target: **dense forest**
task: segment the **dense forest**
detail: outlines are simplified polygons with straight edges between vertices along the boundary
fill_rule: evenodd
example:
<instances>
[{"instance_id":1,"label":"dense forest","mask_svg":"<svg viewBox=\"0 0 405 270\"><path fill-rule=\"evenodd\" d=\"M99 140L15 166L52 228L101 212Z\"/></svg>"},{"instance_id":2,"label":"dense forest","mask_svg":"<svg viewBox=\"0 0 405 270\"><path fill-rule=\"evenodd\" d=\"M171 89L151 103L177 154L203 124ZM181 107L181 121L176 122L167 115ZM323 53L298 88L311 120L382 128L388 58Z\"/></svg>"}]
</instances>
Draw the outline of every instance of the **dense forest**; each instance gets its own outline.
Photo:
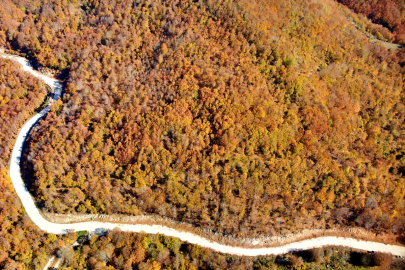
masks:
<instances>
[{"instance_id":1,"label":"dense forest","mask_svg":"<svg viewBox=\"0 0 405 270\"><path fill-rule=\"evenodd\" d=\"M400 52L391 51L370 42L343 16L337 3L330 1L199 1L52 1L8 0L1 3L0 43L10 48L18 49L44 66L62 71L67 74L67 87L62 101L53 105L52 111L33 133L29 151L25 158L30 164L34 192L48 211L60 213L90 213L155 214L240 236L283 233L306 228L325 228L337 226L359 226L375 231L400 233L404 230L405 159L403 71Z\"/></svg>"},{"instance_id":2,"label":"dense forest","mask_svg":"<svg viewBox=\"0 0 405 270\"><path fill-rule=\"evenodd\" d=\"M16 134L21 126L34 112L43 103L47 93L47 89L43 82L28 74L19 69L21 68L19 64L12 61L0 58L0 169L6 169L11 153L13 147Z\"/></svg>"},{"instance_id":3,"label":"dense forest","mask_svg":"<svg viewBox=\"0 0 405 270\"><path fill-rule=\"evenodd\" d=\"M277 256L270 256L250 258L226 255L193 245L182 242L178 239L161 235L152 235L123 232L117 229L110 231L104 236L93 235L90 239L79 237L80 245L73 248L69 245L84 232L68 233L63 237L45 233L37 228L28 217L15 193L7 172L7 162L10 156L10 150L2 154L0 176L0 269L9 270L36 269L42 269L51 254L55 254L63 260L62 269L143 269L147 270L174 269L278 269L282 267L290 269L323 269L330 266L336 269L359 268L379 266L395 269L401 269L402 264L401 260L393 259L390 254L378 253L371 254L355 252L342 248L334 248L316 249ZM0 58L1 97L2 103L0 108L3 125L1 145L11 149L17 130L34 111L38 110L46 95L46 87L42 82L29 74L21 71L19 65L11 61Z\"/></svg>"},{"instance_id":4,"label":"dense forest","mask_svg":"<svg viewBox=\"0 0 405 270\"><path fill-rule=\"evenodd\" d=\"M51 111L33 132L26 159L32 175L33 192L48 211L60 213L117 213L134 215L151 213L240 236L283 233L304 228L325 228L339 226L359 226L378 232L404 233L405 157L403 69L404 51L391 51L370 42L341 14L340 7L333 1L218 0L121 1L107 0L5 0L0 2L0 45L19 52L43 66L59 71L66 78L67 86L62 100L53 104ZM0 269L40 269L49 255L56 251L70 269L221 269L324 268L326 264L338 269L367 266L388 267L392 258L384 254L351 253L337 249L314 250L300 254L250 259L228 256L162 236L110 231L105 237L94 236L74 250L68 246L77 237L73 232L62 238L40 231L29 219L15 193L7 173L8 161L16 133L21 125L44 101L47 88L40 81L20 71L12 62L0 59ZM347 2L347 6L390 28L396 42L402 42L402 18L394 12L393 19L381 10L377 16L369 13L370 8L356 9ZM401 2L391 1L388 6L375 1L382 9L394 6L402 12Z\"/></svg>"},{"instance_id":5,"label":"dense forest","mask_svg":"<svg viewBox=\"0 0 405 270\"><path fill-rule=\"evenodd\" d=\"M363 269L376 266L380 269L402 269L401 260L393 260L391 254L379 253L361 253L342 248L330 247L322 249L318 249L277 256L269 256L252 258L233 256L214 252L210 250L182 242L177 239L160 235L148 235L140 233L128 233L116 229L108 232L106 236L93 235L89 240L74 248L67 247L59 249L58 254L64 261L65 269L129 269L150 270L171 269L175 270L184 269L190 270L203 269L235 269L246 270L285 269L326 269L330 267L334 269Z\"/></svg>"},{"instance_id":6,"label":"dense forest","mask_svg":"<svg viewBox=\"0 0 405 270\"><path fill-rule=\"evenodd\" d=\"M201 269L235 269L246 270L285 269L326 269L330 267L334 269L365 269L365 267L374 267L380 269L403 269L403 261L392 258L392 255L384 253L362 253L339 247L318 248L284 255L259 257L252 258L233 256L213 252L207 249L181 242L177 239L160 235L148 235L140 233L128 233L116 229L109 232L104 236L93 235L90 239L73 248L69 247L59 249L58 254L64 261L65 269L129 269L150 270L171 269L175 270L184 269L192 270Z\"/></svg>"},{"instance_id":7,"label":"dense forest","mask_svg":"<svg viewBox=\"0 0 405 270\"><path fill-rule=\"evenodd\" d=\"M70 234L66 237L58 237L52 234L48 234L40 230L30 219L23 209L20 201L15 192L8 174L8 163L16 136L19 129L23 124L41 105L44 101L47 93L47 89L43 82L29 74L20 70L20 65L14 62L0 58L0 269L10 270L31 269L42 269L48 258L48 256L75 239L76 234Z\"/></svg>"},{"instance_id":8,"label":"dense forest","mask_svg":"<svg viewBox=\"0 0 405 270\"><path fill-rule=\"evenodd\" d=\"M282 267L290 269L322 269L330 266L335 269L360 268L378 266L389 267L393 269L401 269L402 265L400 260L393 260L391 255L380 253L371 254L354 252L346 249L338 248L317 249L278 256L247 258L222 254L203 248L185 243L175 238L158 235L151 235L123 232L117 229L108 232L106 236L93 235L90 239L86 239L77 247L73 248L69 245L84 232L69 233L63 237L45 233L37 228L28 217L15 193L7 172L7 162L10 157L10 151L3 151L0 174L0 269L11 270L34 269L42 269L50 255L54 253L63 260L62 269L143 269L147 270L174 269L276 269ZM42 105L46 95L46 87L41 81L20 70L20 66L12 61L0 58L1 104L2 137L0 142L4 149L12 149L13 142L20 126Z\"/></svg>"},{"instance_id":9,"label":"dense forest","mask_svg":"<svg viewBox=\"0 0 405 270\"><path fill-rule=\"evenodd\" d=\"M392 38L392 41L402 44L405 44L405 5L404 1L400 0L339 0L337 1L347 6L354 11L358 13L362 14L366 16L374 22L381 25L390 31L391 31L392 35L388 35L387 30L380 28L382 36L388 37Z\"/></svg>"}]
</instances>

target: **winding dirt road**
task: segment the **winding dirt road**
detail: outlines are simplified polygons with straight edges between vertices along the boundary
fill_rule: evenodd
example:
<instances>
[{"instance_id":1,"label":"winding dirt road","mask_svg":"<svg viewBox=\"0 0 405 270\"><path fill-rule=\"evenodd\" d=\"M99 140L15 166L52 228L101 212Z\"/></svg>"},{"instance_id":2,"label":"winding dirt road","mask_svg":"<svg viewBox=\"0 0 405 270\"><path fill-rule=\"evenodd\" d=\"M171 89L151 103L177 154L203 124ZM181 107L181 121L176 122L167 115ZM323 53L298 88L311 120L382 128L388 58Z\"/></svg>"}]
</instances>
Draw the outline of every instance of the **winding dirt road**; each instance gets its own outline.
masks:
<instances>
[{"instance_id":1,"label":"winding dirt road","mask_svg":"<svg viewBox=\"0 0 405 270\"><path fill-rule=\"evenodd\" d=\"M405 247L394 245L388 245L381 243L331 236L315 238L296 242L278 247L264 247L247 248L224 245L207 239L192 233L180 231L160 225L126 224L103 222L82 222L70 224L61 224L49 222L41 215L23 181L20 171L20 161L24 142L30 130L39 119L46 115L49 110L52 103L60 97L62 90L62 83L55 79L46 76L34 70L25 58L18 57L4 54L0 54L0 57L11 59L20 63L25 71L29 72L35 76L44 80L46 84L52 86L55 92L53 98L45 109L27 121L20 131L17 138L13 149L9 173L16 191L27 213L35 224L41 229L50 233L59 234L64 234L70 230L79 231L87 230L92 234L100 234L117 227L124 231L143 232L150 234L163 234L169 236L176 237L186 242L215 250L219 252L244 256L254 256L286 253L297 250L302 250L331 245L344 246L367 251L389 252L395 255L405 256Z\"/></svg>"}]
</instances>

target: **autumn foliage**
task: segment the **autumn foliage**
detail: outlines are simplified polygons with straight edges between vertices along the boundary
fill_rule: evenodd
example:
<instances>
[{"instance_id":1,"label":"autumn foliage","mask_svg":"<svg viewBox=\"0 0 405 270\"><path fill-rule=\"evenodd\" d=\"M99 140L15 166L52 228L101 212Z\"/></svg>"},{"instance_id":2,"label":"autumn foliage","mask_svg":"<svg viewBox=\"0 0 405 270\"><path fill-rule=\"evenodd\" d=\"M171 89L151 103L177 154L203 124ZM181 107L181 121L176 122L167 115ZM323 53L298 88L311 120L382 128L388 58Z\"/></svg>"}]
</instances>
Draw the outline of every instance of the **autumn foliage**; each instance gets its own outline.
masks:
<instances>
[{"instance_id":1,"label":"autumn foliage","mask_svg":"<svg viewBox=\"0 0 405 270\"><path fill-rule=\"evenodd\" d=\"M19 199L15 192L8 174L9 160L16 136L20 128L24 123L44 101L47 91L43 82L37 79L28 73L22 71L19 65L12 61L0 58L0 269L14 270L17 269L42 269L51 254L68 242L55 235L46 233L40 230L30 219L28 215L23 208Z\"/></svg>"},{"instance_id":2,"label":"autumn foliage","mask_svg":"<svg viewBox=\"0 0 405 270\"><path fill-rule=\"evenodd\" d=\"M376 267L377 266L388 269L392 263L392 255L387 253L377 252L373 254L373 263Z\"/></svg>"},{"instance_id":3,"label":"autumn foliage","mask_svg":"<svg viewBox=\"0 0 405 270\"><path fill-rule=\"evenodd\" d=\"M354 252L348 249L336 247L314 250L317 257L322 256L322 261L316 261L305 252L296 252L288 254L251 257L245 257L219 253L205 248L183 242L175 238L158 235L149 235L142 233L135 233L123 232L118 229L110 230L105 236L92 235L88 240L73 248L69 247L60 248L57 253L63 260L66 269L127 269L156 270L171 269L175 270L220 269L260 270L269 269L337 269L358 269L356 260L365 257L371 258L371 254ZM392 254L376 253L368 266L381 266L383 262L385 268L378 269L402 269L403 262L399 261L391 265L392 259Z\"/></svg>"},{"instance_id":4,"label":"autumn foliage","mask_svg":"<svg viewBox=\"0 0 405 270\"><path fill-rule=\"evenodd\" d=\"M19 129L28 117L32 115L37 108L42 104L47 93L47 89L43 82L21 70L21 66L17 63L0 57L0 169L6 169L10 155L14 144L14 140L17 134Z\"/></svg>"},{"instance_id":5,"label":"autumn foliage","mask_svg":"<svg viewBox=\"0 0 405 270\"><path fill-rule=\"evenodd\" d=\"M363 14L369 18L374 22L380 24L389 29L393 33L394 37L393 41L401 44L405 44L405 6L403 1L399 0L379 0L375 1L369 0L339 0L337 1L347 6L351 9L357 13Z\"/></svg>"},{"instance_id":6,"label":"autumn foliage","mask_svg":"<svg viewBox=\"0 0 405 270\"><path fill-rule=\"evenodd\" d=\"M371 43L342 15L334 2L289 1L119 1L113 4L108 1L5 1L0 12L7 19L0 27L0 40L6 47L17 48L47 67L69 71L63 101L52 106L52 110L33 133L29 151L25 157L30 171L35 195L48 211L62 213L116 213L136 215L152 213L239 236L282 233L307 228L327 228L333 226L359 226L376 231L402 232L405 210L404 104L403 73L396 53Z\"/></svg>"}]
</instances>

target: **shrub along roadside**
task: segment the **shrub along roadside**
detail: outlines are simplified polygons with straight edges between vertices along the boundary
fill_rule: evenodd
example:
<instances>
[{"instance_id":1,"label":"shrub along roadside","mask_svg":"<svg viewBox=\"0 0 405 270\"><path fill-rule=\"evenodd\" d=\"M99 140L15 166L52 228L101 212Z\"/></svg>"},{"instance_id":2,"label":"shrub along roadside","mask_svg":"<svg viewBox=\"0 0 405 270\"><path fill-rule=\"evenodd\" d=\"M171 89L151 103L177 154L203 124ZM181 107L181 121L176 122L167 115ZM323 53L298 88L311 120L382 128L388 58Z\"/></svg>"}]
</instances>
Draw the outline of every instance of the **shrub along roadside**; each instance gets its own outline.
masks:
<instances>
[{"instance_id":1,"label":"shrub along roadside","mask_svg":"<svg viewBox=\"0 0 405 270\"><path fill-rule=\"evenodd\" d=\"M110 230L105 236L94 235L75 248L63 248L63 252L57 254L67 254L63 257L66 269L156 269L261 269L360 269L366 267L389 267L393 269L401 269L402 261L397 259L393 260L391 254L360 252L341 247L334 247L320 248L276 256L246 257L232 256L215 252L198 246L185 243L175 238L162 235L151 235L140 233L123 232L118 229Z\"/></svg>"}]
</instances>

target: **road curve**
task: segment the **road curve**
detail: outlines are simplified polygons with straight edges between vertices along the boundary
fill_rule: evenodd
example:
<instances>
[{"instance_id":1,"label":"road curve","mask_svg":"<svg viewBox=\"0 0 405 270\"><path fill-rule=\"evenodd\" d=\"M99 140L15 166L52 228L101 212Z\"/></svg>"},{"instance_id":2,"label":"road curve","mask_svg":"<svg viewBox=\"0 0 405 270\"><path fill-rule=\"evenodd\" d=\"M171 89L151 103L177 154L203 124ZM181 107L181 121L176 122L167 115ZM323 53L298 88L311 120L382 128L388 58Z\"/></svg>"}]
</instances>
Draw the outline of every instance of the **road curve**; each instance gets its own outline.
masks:
<instances>
[{"instance_id":1,"label":"road curve","mask_svg":"<svg viewBox=\"0 0 405 270\"><path fill-rule=\"evenodd\" d=\"M1 54L0 57L7 58L18 62L22 65L24 70L45 81L46 84L53 86L55 92L53 98L45 109L25 123L19 133L14 146L12 154L9 173L16 192L20 199L24 207L26 212L34 223L41 229L50 233L59 234L64 234L70 230L79 231L87 230L91 234L99 234L117 227L124 231L139 232L144 232L150 234L163 234L167 236L177 237L183 241L194 244L220 252L234 255L247 256L274 255L287 253L293 251L302 250L331 245L344 246L367 251L389 252L395 255L405 256L405 247L394 245L386 245L382 243L373 242L340 237L320 237L296 242L278 247L254 248L246 248L224 245L207 239L192 233L180 231L160 225L128 224L101 222L84 222L69 224L61 224L49 222L41 215L23 181L20 171L20 161L24 142L30 130L39 119L46 115L49 110L52 103L60 97L62 90L62 83L55 79L46 76L34 70L25 58Z\"/></svg>"},{"instance_id":2,"label":"road curve","mask_svg":"<svg viewBox=\"0 0 405 270\"><path fill-rule=\"evenodd\" d=\"M48 270L56 258L55 256L52 256L48 261L46 265L44 266L43 270Z\"/></svg>"}]
</instances>

